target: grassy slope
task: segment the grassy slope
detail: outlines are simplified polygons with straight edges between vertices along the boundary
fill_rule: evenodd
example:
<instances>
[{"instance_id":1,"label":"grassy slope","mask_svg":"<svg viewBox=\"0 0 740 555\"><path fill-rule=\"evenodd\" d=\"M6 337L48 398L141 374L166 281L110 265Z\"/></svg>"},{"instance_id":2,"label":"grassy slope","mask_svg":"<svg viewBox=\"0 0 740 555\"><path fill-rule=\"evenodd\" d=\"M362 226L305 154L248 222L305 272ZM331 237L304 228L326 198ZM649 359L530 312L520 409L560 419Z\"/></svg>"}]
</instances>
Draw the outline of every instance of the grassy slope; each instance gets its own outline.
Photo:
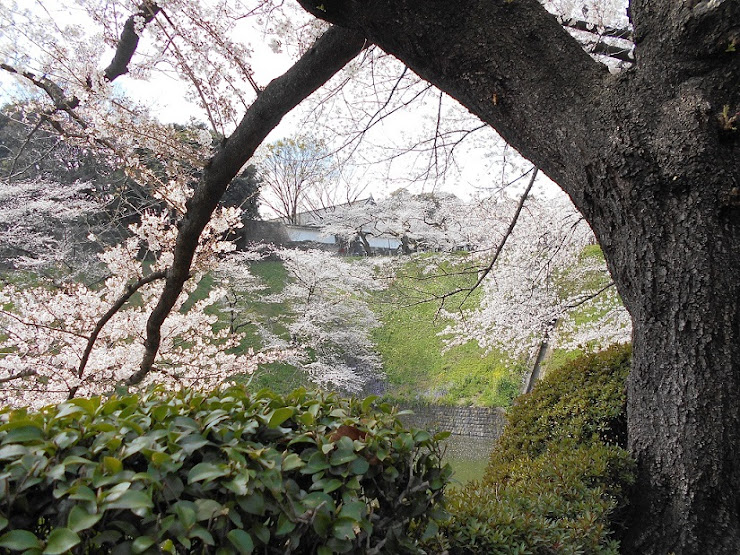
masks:
<instances>
[{"instance_id":1,"label":"grassy slope","mask_svg":"<svg viewBox=\"0 0 740 555\"><path fill-rule=\"evenodd\" d=\"M282 262L266 260L250 264L250 272L261 279L267 289L253 294L242 294L239 305L243 310L241 318L237 322L240 326L239 331L246 335L240 346L241 351L251 348L257 351L264 347L256 325L250 322L258 321L280 337L289 339L289 335L282 320L289 308L283 303L269 303L261 301L262 295L281 292L288 278ZM303 371L287 363L273 363L262 366L253 376L248 378L251 388L256 391L268 387L279 394L284 395L299 387L311 388L311 382ZM215 284L214 277L209 273L201 281L198 287L183 306L183 310L187 310L195 301L205 298ZM228 326L229 315L218 307L210 307L208 310L219 315L219 321L215 327L220 328Z\"/></svg>"},{"instance_id":2,"label":"grassy slope","mask_svg":"<svg viewBox=\"0 0 740 555\"><path fill-rule=\"evenodd\" d=\"M434 301L415 304L409 303L409 299L423 300L463 287L468 287L475 282L476 274L456 275L454 266L447 268L448 275L430 280L420 280L422 260L405 266L405 276L399 276L389 288L377 296L375 308L384 325L374 331L373 336L383 361L388 383L387 396L395 400L431 402L449 404L471 404L487 406L508 406L520 387L522 369L509 367L499 353L493 352L486 355L475 343L470 343L444 351L444 340L438 335L448 324L437 315L440 304ZM461 293L446 299L446 308L452 310L459 306L465 294ZM478 303L479 297L474 294L466 303Z\"/></svg>"}]
</instances>

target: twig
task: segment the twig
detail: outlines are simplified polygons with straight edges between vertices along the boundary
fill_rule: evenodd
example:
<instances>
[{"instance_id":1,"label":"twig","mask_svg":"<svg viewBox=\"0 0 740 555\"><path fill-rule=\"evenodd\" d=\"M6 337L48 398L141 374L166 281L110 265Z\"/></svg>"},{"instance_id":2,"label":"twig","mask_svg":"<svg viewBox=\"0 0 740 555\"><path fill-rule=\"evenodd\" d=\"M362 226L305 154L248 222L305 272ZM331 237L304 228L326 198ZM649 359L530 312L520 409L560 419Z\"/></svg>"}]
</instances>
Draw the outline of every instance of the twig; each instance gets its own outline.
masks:
<instances>
[{"instance_id":1,"label":"twig","mask_svg":"<svg viewBox=\"0 0 740 555\"><path fill-rule=\"evenodd\" d=\"M0 378L0 384L6 383L13 380L20 379L38 374L35 370L26 370L11 376Z\"/></svg>"},{"instance_id":2,"label":"twig","mask_svg":"<svg viewBox=\"0 0 740 555\"><path fill-rule=\"evenodd\" d=\"M81 379L96 340L105 325L141 287L154 281L165 278L167 274L167 270L162 270L140 279L136 282L129 285L126 290L109 309L98 321L93 331L90 335L79 366L77 372L77 377ZM72 398L80 386L77 386L70 389L69 397Z\"/></svg>"}]
</instances>

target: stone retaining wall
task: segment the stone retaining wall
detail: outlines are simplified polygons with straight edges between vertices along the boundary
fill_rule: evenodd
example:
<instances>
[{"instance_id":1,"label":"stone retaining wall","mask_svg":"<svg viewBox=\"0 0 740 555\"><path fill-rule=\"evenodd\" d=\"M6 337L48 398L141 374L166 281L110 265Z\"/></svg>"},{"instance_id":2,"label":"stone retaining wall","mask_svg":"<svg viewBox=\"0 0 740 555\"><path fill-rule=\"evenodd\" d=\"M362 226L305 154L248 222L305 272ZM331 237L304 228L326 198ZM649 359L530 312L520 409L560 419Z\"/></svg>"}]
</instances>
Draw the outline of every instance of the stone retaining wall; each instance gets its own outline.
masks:
<instances>
[{"instance_id":1,"label":"stone retaining wall","mask_svg":"<svg viewBox=\"0 0 740 555\"><path fill-rule=\"evenodd\" d=\"M402 420L406 425L440 431L449 431L454 434L468 436L491 438L498 438L501 434L506 421L506 411L501 408L466 407L450 406L426 405L415 405L413 406L401 406L401 408L414 411L413 415L402 416Z\"/></svg>"}]
</instances>

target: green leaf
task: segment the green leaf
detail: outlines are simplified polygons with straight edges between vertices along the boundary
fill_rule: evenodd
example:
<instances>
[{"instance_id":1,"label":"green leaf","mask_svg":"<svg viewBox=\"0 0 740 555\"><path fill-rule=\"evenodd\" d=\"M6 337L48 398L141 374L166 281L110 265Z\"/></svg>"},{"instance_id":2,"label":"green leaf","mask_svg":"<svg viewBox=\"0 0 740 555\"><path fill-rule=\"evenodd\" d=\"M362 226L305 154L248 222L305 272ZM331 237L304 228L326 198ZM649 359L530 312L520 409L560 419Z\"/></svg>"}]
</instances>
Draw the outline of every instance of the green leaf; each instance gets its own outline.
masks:
<instances>
[{"instance_id":1,"label":"green leaf","mask_svg":"<svg viewBox=\"0 0 740 555\"><path fill-rule=\"evenodd\" d=\"M15 444L11 444L0 448L0 460L19 458L24 455L29 454L29 449L22 445Z\"/></svg>"},{"instance_id":2,"label":"green leaf","mask_svg":"<svg viewBox=\"0 0 740 555\"><path fill-rule=\"evenodd\" d=\"M109 474L116 474L123 470L123 465L122 461L114 457L106 456L103 460L103 464L105 471Z\"/></svg>"},{"instance_id":3,"label":"green leaf","mask_svg":"<svg viewBox=\"0 0 740 555\"><path fill-rule=\"evenodd\" d=\"M315 509L321 505L327 508L327 510L334 511L334 502L331 496L328 495L323 492L315 491L305 496L301 501L309 509Z\"/></svg>"},{"instance_id":4,"label":"green leaf","mask_svg":"<svg viewBox=\"0 0 740 555\"><path fill-rule=\"evenodd\" d=\"M338 489L343 485L342 481L338 479L331 479L326 482L322 489L324 493L329 493Z\"/></svg>"},{"instance_id":5,"label":"green leaf","mask_svg":"<svg viewBox=\"0 0 740 555\"><path fill-rule=\"evenodd\" d=\"M95 525L102 517L102 513L94 514L90 514L83 508L79 506L74 506L71 510L68 517L67 527L74 532L79 532L87 529Z\"/></svg>"},{"instance_id":6,"label":"green leaf","mask_svg":"<svg viewBox=\"0 0 740 555\"><path fill-rule=\"evenodd\" d=\"M40 541L32 532L24 530L13 530L1 536L0 537L0 547L4 547L11 550L20 551L30 549L39 549L43 546Z\"/></svg>"},{"instance_id":7,"label":"green leaf","mask_svg":"<svg viewBox=\"0 0 740 555\"><path fill-rule=\"evenodd\" d=\"M77 500L92 502L96 502L96 495L91 489L86 486L77 486L76 488L72 488L70 496L69 494L70 499Z\"/></svg>"},{"instance_id":8,"label":"green leaf","mask_svg":"<svg viewBox=\"0 0 740 555\"><path fill-rule=\"evenodd\" d=\"M333 528L333 533L334 537L340 540L353 540L356 536L354 528L355 524L356 524L354 520L346 518L340 518L335 521Z\"/></svg>"},{"instance_id":9,"label":"green leaf","mask_svg":"<svg viewBox=\"0 0 740 555\"><path fill-rule=\"evenodd\" d=\"M270 531L268 527L261 523L255 523L250 530L253 535L260 541L264 544L268 546L270 539Z\"/></svg>"},{"instance_id":10,"label":"green leaf","mask_svg":"<svg viewBox=\"0 0 740 555\"><path fill-rule=\"evenodd\" d=\"M8 519L1 515L0 516L0 530L2 530L6 528L9 522Z\"/></svg>"},{"instance_id":11,"label":"green leaf","mask_svg":"<svg viewBox=\"0 0 740 555\"><path fill-rule=\"evenodd\" d=\"M194 502L197 510L197 521L210 520L214 515L223 511L224 507L222 504L212 499L199 499Z\"/></svg>"},{"instance_id":12,"label":"green leaf","mask_svg":"<svg viewBox=\"0 0 740 555\"><path fill-rule=\"evenodd\" d=\"M353 501L344 504L340 510L338 516L341 518L349 518L355 521L359 522L364 518L366 510L366 504L363 502L357 501Z\"/></svg>"},{"instance_id":13,"label":"green leaf","mask_svg":"<svg viewBox=\"0 0 740 555\"><path fill-rule=\"evenodd\" d=\"M438 533L439 529L438 525L434 520L430 520L422 536L422 540L426 541L434 537Z\"/></svg>"},{"instance_id":14,"label":"green leaf","mask_svg":"<svg viewBox=\"0 0 740 555\"><path fill-rule=\"evenodd\" d=\"M353 450L340 449L332 453L330 460L331 466L336 466L350 462L358 458L356 454Z\"/></svg>"},{"instance_id":15,"label":"green leaf","mask_svg":"<svg viewBox=\"0 0 740 555\"><path fill-rule=\"evenodd\" d=\"M311 455L306 465L300 471L301 474L314 474L322 470L329 468L330 464L326 461L322 453L317 451Z\"/></svg>"},{"instance_id":16,"label":"green leaf","mask_svg":"<svg viewBox=\"0 0 740 555\"><path fill-rule=\"evenodd\" d=\"M59 405L58 410L55 416L54 420L60 420L73 414L85 413L84 409L71 403L69 401Z\"/></svg>"},{"instance_id":17,"label":"green leaf","mask_svg":"<svg viewBox=\"0 0 740 555\"><path fill-rule=\"evenodd\" d=\"M128 490L119 497L115 501L109 502L103 504L103 509L107 510L114 509L129 509L131 510L138 509L153 508L153 503L150 496L146 492L134 490Z\"/></svg>"},{"instance_id":18,"label":"green leaf","mask_svg":"<svg viewBox=\"0 0 740 555\"><path fill-rule=\"evenodd\" d=\"M215 541L211 533L205 528L201 526L195 526L188 534L190 538L198 538L206 545L212 546L215 545Z\"/></svg>"},{"instance_id":19,"label":"green leaf","mask_svg":"<svg viewBox=\"0 0 740 555\"><path fill-rule=\"evenodd\" d=\"M191 484L195 482L206 480L211 480L228 475L229 473L229 469L227 465L218 465L211 463L199 463L191 469L188 475L188 484Z\"/></svg>"},{"instance_id":20,"label":"green leaf","mask_svg":"<svg viewBox=\"0 0 740 555\"><path fill-rule=\"evenodd\" d=\"M360 475L364 474L369 470L370 464L364 457L359 457L350 463L349 467L349 471L356 475Z\"/></svg>"},{"instance_id":21,"label":"green leaf","mask_svg":"<svg viewBox=\"0 0 740 555\"><path fill-rule=\"evenodd\" d=\"M279 426L291 417L294 413L294 409L289 407L281 407L283 408L276 409L270 416L268 423L268 428L275 428Z\"/></svg>"},{"instance_id":22,"label":"green leaf","mask_svg":"<svg viewBox=\"0 0 740 555\"><path fill-rule=\"evenodd\" d=\"M371 395L366 398L362 401L361 406L363 412L367 412L374 402L379 397L376 395Z\"/></svg>"},{"instance_id":23,"label":"green leaf","mask_svg":"<svg viewBox=\"0 0 740 555\"><path fill-rule=\"evenodd\" d=\"M11 430L2 440L2 444L13 443L23 443L44 440L43 432L38 426L28 425Z\"/></svg>"},{"instance_id":24,"label":"green leaf","mask_svg":"<svg viewBox=\"0 0 740 555\"><path fill-rule=\"evenodd\" d=\"M298 454L294 453L290 453L283 459L282 464L282 470L287 472L288 471L305 466L305 462L301 460Z\"/></svg>"},{"instance_id":25,"label":"green leaf","mask_svg":"<svg viewBox=\"0 0 740 555\"><path fill-rule=\"evenodd\" d=\"M314 530L319 537L326 538L328 535L331 528L332 519L330 515L326 512L321 511L314 514L312 525Z\"/></svg>"},{"instance_id":26,"label":"green leaf","mask_svg":"<svg viewBox=\"0 0 740 555\"><path fill-rule=\"evenodd\" d=\"M154 465L158 467L172 460L171 456L165 453L161 452L153 452L151 455L151 460Z\"/></svg>"},{"instance_id":27,"label":"green leaf","mask_svg":"<svg viewBox=\"0 0 740 555\"><path fill-rule=\"evenodd\" d=\"M421 430L419 430L414 433L414 442L415 440L418 444L419 443L430 440L432 436L429 432Z\"/></svg>"},{"instance_id":28,"label":"green leaf","mask_svg":"<svg viewBox=\"0 0 740 555\"><path fill-rule=\"evenodd\" d=\"M261 492L257 491L245 498L238 499L238 503L242 509L248 513L256 515L263 515L265 510L265 505L264 498Z\"/></svg>"},{"instance_id":29,"label":"green leaf","mask_svg":"<svg viewBox=\"0 0 740 555\"><path fill-rule=\"evenodd\" d=\"M133 541L132 548L132 552L136 554L142 553L145 551L155 543L154 539L148 536L140 536Z\"/></svg>"},{"instance_id":30,"label":"green leaf","mask_svg":"<svg viewBox=\"0 0 740 555\"><path fill-rule=\"evenodd\" d=\"M53 441L60 449L65 449L69 447L75 443L79 438L79 434L75 431L64 431L54 436Z\"/></svg>"},{"instance_id":31,"label":"green leaf","mask_svg":"<svg viewBox=\"0 0 740 555\"><path fill-rule=\"evenodd\" d=\"M175 512L178 516L183 527L189 528L195 524L197 520L197 515L194 503L187 501L178 501L175 505Z\"/></svg>"},{"instance_id":32,"label":"green leaf","mask_svg":"<svg viewBox=\"0 0 740 555\"><path fill-rule=\"evenodd\" d=\"M43 555L59 555L68 552L71 548L80 543L81 540L77 534L68 528L57 528L52 530L47 539L46 547L43 552Z\"/></svg>"},{"instance_id":33,"label":"green leaf","mask_svg":"<svg viewBox=\"0 0 740 555\"><path fill-rule=\"evenodd\" d=\"M296 523L292 522L289 518L285 513L280 513L278 520L277 529L275 533L277 537L286 535L293 531L296 527Z\"/></svg>"},{"instance_id":34,"label":"green leaf","mask_svg":"<svg viewBox=\"0 0 740 555\"><path fill-rule=\"evenodd\" d=\"M241 554L250 555L254 549L254 544L250 534L242 530L232 530L227 535L228 539Z\"/></svg>"}]
</instances>

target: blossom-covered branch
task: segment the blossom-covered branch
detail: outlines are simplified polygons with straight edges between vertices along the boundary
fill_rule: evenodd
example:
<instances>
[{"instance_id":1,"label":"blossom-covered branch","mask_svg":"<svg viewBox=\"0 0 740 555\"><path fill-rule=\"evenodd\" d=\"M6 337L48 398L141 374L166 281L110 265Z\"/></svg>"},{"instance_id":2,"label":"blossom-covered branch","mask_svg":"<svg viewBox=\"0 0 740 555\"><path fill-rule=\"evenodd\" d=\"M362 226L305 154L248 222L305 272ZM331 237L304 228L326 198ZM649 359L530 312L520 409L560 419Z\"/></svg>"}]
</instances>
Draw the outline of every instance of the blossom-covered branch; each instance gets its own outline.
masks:
<instances>
[{"instance_id":1,"label":"blossom-covered branch","mask_svg":"<svg viewBox=\"0 0 740 555\"><path fill-rule=\"evenodd\" d=\"M269 84L250 107L234 133L225 141L208 163L194 195L188 203L186 213L178 225L178 236L172 266L168 274L162 294L148 321L144 355L138 372L131 376L129 383L134 384L140 382L151 369L158 351L161 339L161 327L175 304L189 275L191 263L201 234L229 183L249 159L267 135L290 110L329 79L360 51L365 44L364 38L356 32L339 28L330 28L286 73Z\"/></svg>"}]
</instances>

